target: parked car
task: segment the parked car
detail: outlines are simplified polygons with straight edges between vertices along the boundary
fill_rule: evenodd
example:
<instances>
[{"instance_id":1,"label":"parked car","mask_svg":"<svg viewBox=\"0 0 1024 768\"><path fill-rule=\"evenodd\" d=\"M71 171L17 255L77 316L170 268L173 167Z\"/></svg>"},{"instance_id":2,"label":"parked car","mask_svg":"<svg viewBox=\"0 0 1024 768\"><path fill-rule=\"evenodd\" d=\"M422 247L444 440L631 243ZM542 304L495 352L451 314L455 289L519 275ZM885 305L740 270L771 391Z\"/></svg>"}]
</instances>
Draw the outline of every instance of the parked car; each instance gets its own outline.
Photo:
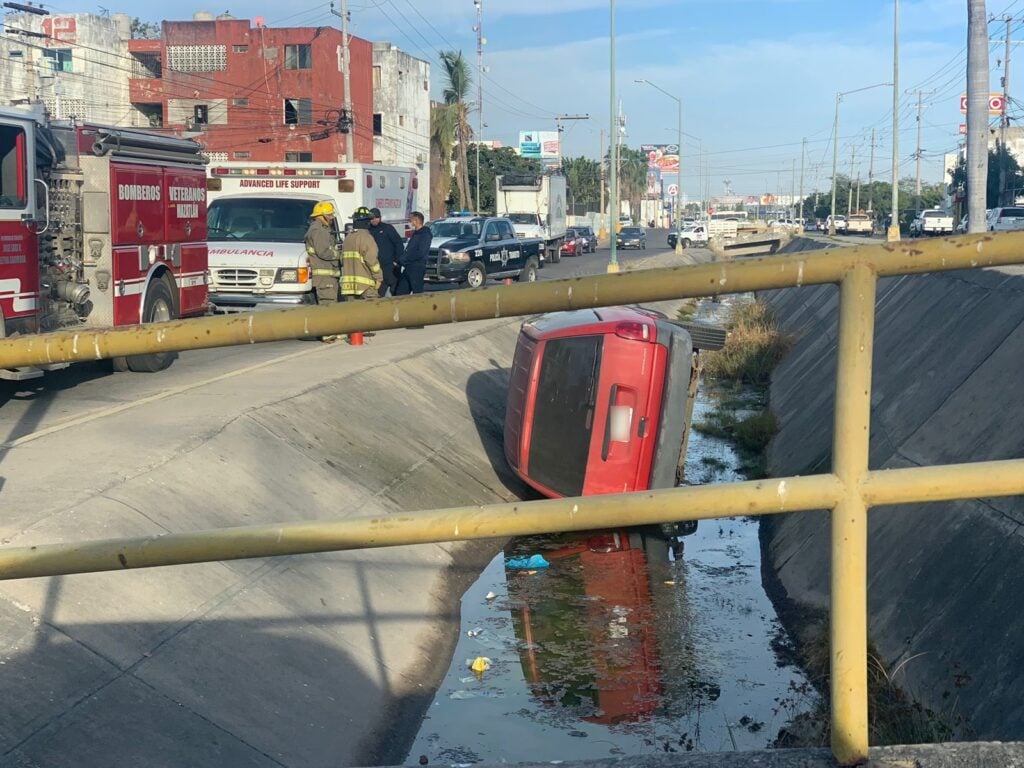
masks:
<instances>
[{"instance_id":1,"label":"parked car","mask_svg":"<svg viewBox=\"0 0 1024 768\"><path fill-rule=\"evenodd\" d=\"M659 313L637 307L612 307L545 314L529 319L521 328L510 375L504 430L504 453L515 474L548 498L615 493L675 486L690 424L695 377L695 350L720 349L725 340L725 330L699 324L674 322Z\"/></svg>"},{"instance_id":2,"label":"parked car","mask_svg":"<svg viewBox=\"0 0 1024 768\"><path fill-rule=\"evenodd\" d=\"M588 225L582 225L574 227L579 237L585 241L585 247L584 252L595 253L598 245L598 238L592 227Z\"/></svg>"},{"instance_id":3,"label":"parked car","mask_svg":"<svg viewBox=\"0 0 1024 768\"><path fill-rule=\"evenodd\" d=\"M626 249L627 248L646 249L646 233L644 229L639 227L627 226L622 229L616 236L616 244L618 248Z\"/></svg>"},{"instance_id":4,"label":"parked car","mask_svg":"<svg viewBox=\"0 0 1024 768\"><path fill-rule=\"evenodd\" d=\"M1012 231L1020 229L1024 229L1024 207L997 207L989 210L987 216L987 229L990 231Z\"/></svg>"},{"instance_id":5,"label":"parked car","mask_svg":"<svg viewBox=\"0 0 1024 768\"><path fill-rule=\"evenodd\" d=\"M845 215L837 215L835 218L835 232L838 234L845 234L847 230L847 223ZM824 226L824 231L827 233L831 229L832 217L831 215L826 218Z\"/></svg>"}]
</instances>

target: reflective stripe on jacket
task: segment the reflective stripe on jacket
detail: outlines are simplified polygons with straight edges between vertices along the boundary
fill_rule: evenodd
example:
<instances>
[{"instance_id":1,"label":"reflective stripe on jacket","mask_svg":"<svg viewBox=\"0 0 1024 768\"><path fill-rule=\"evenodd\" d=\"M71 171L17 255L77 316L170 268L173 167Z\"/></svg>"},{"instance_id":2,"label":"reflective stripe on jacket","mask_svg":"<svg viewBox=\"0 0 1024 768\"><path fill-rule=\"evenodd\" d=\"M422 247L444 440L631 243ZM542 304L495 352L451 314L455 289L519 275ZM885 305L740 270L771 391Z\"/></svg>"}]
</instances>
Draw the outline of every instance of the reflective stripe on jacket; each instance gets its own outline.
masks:
<instances>
[{"instance_id":1,"label":"reflective stripe on jacket","mask_svg":"<svg viewBox=\"0 0 1024 768\"><path fill-rule=\"evenodd\" d=\"M331 228L318 218L311 222L304 239L309 264L312 269L312 275L338 278L340 275L338 250L334 234Z\"/></svg>"},{"instance_id":2,"label":"reflective stripe on jacket","mask_svg":"<svg viewBox=\"0 0 1024 768\"><path fill-rule=\"evenodd\" d=\"M355 229L344 241L341 263L340 291L344 295L362 295L368 288L379 286L384 279L378 260L378 249L373 237L366 229Z\"/></svg>"}]
</instances>

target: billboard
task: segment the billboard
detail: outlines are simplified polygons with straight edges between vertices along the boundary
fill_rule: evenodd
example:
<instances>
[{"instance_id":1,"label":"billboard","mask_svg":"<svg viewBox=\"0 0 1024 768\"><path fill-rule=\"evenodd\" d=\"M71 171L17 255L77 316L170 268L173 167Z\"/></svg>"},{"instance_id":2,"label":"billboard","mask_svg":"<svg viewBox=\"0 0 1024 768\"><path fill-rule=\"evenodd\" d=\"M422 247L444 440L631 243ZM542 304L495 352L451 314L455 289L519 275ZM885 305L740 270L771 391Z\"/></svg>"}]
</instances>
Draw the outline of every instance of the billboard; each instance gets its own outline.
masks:
<instances>
[{"instance_id":1,"label":"billboard","mask_svg":"<svg viewBox=\"0 0 1024 768\"><path fill-rule=\"evenodd\" d=\"M519 136L519 145L520 155L525 158L542 159L556 159L559 155L559 136L557 131L520 131Z\"/></svg>"},{"instance_id":2,"label":"billboard","mask_svg":"<svg viewBox=\"0 0 1024 768\"><path fill-rule=\"evenodd\" d=\"M679 159L678 146L675 144L643 144L640 148L643 153L647 156L648 162L648 166L657 168L662 172L679 173Z\"/></svg>"}]
</instances>

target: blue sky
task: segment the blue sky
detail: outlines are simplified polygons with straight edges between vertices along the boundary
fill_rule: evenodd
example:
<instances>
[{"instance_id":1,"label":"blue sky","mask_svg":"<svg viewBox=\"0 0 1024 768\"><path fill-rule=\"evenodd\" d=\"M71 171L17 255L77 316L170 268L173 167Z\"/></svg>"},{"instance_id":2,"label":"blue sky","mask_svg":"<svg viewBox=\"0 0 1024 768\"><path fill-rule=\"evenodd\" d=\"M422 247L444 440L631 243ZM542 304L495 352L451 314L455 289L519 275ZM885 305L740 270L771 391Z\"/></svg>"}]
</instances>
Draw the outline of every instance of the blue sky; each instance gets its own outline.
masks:
<instances>
[{"instance_id":1,"label":"blue sky","mask_svg":"<svg viewBox=\"0 0 1024 768\"><path fill-rule=\"evenodd\" d=\"M627 120L628 145L676 141L676 103L635 79L645 78L684 99L684 148L683 187L691 196L697 192L697 138L706 155L713 194L721 193L727 178L737 193L789 192L794 161L799 172L802 137L807 139L805 190L828 188L832 159L831 137L836 92L892 81L892 2L878 0L616 0L618 94ZM609 126L609 0L483 0L486 76L484 82L485 137L515 144L519 130L553 130L555 114L590 114L591 120L566 124L564 153L598 156L599 130ZM901 116L899 156L902 176L913 175L917 133L915 88L925 90L922 124L922 179L940 181L943 155L958 144L959 95L964 89L967 0L902 0L901 5ZM475 12L472 0L350 0L353 33L365 38L389 40L415 55L435 61L437 50L460 47L475 64ZM845 96L840 113L839 147L841 172L855 171L867 178L871 127L876 129L875 176L890 178L892 89L884 87ZM251 1L244 7L214 7L199 0L164 6L129 0L109 8L159 22L154 9L173 7L175 18L189 18L194 10L229 11L238 17L263 15L271 26L310 26L336 23L327 3ZM1014 37L1024 42L1024 0L988 0L989 14L1015 14ZM1004 23L990 24L992 69L1003 57ZM1024 61L1024 51L1015 48L1010 60ZM999 90L999 72L993 72L993 90ZM1011 74L1011 85L1024 80Z\"/></svg>"}]
</instances>

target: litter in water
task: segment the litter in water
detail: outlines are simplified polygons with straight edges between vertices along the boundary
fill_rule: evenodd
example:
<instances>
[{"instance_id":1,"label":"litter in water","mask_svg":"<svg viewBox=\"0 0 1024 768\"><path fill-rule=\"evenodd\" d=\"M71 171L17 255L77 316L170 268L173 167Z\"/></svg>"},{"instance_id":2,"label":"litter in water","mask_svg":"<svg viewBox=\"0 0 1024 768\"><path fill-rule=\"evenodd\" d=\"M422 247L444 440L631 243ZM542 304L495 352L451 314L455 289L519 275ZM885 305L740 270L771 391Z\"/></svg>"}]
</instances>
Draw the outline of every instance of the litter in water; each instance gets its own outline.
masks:
<instances>
[{"instance_id":1,"label":"litter in water","mask_svg":"<svg viewBox=\"0 0 1024 768\"><path fill-rule=\"evenodd\" d=\"M528 557L511 557L506 559L506 568L513 570L536 570L546 568L550 565L541 554L536 554Z\"/></svg>"}]
</instances>

